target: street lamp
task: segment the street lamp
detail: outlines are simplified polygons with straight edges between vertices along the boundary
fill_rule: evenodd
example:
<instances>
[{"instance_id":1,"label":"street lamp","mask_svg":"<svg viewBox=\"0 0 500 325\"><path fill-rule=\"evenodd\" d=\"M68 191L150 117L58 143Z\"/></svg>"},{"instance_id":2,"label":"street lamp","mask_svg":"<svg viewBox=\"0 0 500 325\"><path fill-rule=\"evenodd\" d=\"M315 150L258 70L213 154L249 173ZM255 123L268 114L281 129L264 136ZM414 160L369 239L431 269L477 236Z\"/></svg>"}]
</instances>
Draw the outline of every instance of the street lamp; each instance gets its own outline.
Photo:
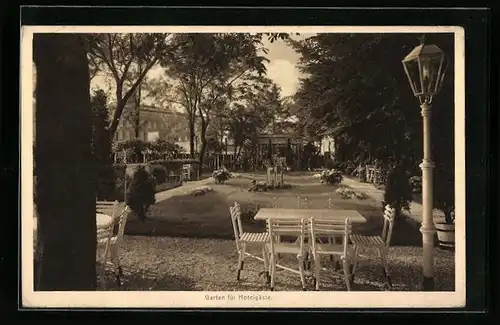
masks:
<instances>
[{"instance_id":1,"label":"street lamp","mask_svg":"<svg viewBox=\"0 0 500 325\"><path fill-rule=\"evenodd\" d=\"M433 98L440 91L447 66L447 61L444 53L438 46L431 44L425 44L423 36L420 45L414 48L402 61L407 76L412 90L415 97L419 99L423 121L423 160L420 166L422 170L422 194L423 198L422 225L420 229L422 234L423 248L423 287L424 291L432 291L434 288L434 259L433 261L434 238L436 231L433 220L433 172L434 164L431 157L431 106Z\"/></svg>"}]
</instances>

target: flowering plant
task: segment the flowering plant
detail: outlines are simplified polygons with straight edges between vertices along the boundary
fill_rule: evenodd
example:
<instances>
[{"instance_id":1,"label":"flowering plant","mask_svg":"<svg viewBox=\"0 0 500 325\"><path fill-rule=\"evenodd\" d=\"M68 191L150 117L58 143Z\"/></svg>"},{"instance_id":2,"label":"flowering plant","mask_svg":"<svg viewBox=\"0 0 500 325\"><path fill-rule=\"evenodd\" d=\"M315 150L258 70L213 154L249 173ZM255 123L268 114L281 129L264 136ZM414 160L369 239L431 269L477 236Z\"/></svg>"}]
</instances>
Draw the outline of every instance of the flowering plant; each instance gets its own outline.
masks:
<instances>
[{"instance_id":1,"label":"flowering plant","mask_svg":"<svg viewBox=\"0 0 500 325\"><path fill-rule=\"evenodd\" d=\"M366 198L364 194L356 191L350 188L346 187L340 187L342 188L338 188L335 192L341 197L345 199L355 199L362 200Z\"/></svg>"},{"instance_id":2,"label":"flowering plant","mask_svg":"<svg viewBox=\"0 0 500 325\"><path fill-rule=\"evenodd\" d=\"M330 170L326 170L322 171L320 175L321 183L325 183L333 185L339 184L342 182L343 178L342 174L339 170L333 169L328 169Z\"/></svg>"},{"instance_id":3,"label":"flowering plant","mask_svg":"<svg viewBox=\"0 0 500 325\"><path fill-rule=\"evenodd\" d=\"M218 184L222 184L226 181L232 177L231 173L225 168L224 167L217 170L213 171L212 176Z\"/></svg>"}]
</instances>

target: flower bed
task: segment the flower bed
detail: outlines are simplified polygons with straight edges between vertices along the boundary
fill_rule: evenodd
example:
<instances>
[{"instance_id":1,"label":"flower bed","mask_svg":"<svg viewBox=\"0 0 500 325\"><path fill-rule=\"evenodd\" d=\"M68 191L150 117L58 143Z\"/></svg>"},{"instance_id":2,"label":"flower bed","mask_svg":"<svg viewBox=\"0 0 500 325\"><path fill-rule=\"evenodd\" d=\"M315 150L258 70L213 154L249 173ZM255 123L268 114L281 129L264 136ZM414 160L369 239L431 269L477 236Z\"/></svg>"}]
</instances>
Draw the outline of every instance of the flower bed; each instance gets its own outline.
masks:
<instances>
[{"instance_id":1,"label":"flower bed","mask_svg":"<svg viewBox=\"0 0 500 325\"><path fill-rule=\"evenodd\" d=\"M366 197L363 193L359 192L347 187L340 187L335 191L341 198L346 199L356 199L361 200L366 199Z\"/></svg>"},{"instance_id":2,"label":"flower bed","mask_svg":"<svg viewBox=\"0 0 500 325\"><path fill-rule=\"evenodd\" d=\"M341 183L343 179L342 173L338 170L334 169L328 169L330 170L326 170L322 171L320 175L321 183L331 184L332 185L336 185Z\"/></svg>"},{"instance_id":3,"label":"flower bed","mask_svg":"<svg viewBox=\"0 0 500 325\"><path fill-rule=\"evenodd\" d=\"M231 173L225 168L223 168L213 171L212 176L216 182L218 184L222 184L224 183L232 177Z\"/></svg>"}]
</instances>

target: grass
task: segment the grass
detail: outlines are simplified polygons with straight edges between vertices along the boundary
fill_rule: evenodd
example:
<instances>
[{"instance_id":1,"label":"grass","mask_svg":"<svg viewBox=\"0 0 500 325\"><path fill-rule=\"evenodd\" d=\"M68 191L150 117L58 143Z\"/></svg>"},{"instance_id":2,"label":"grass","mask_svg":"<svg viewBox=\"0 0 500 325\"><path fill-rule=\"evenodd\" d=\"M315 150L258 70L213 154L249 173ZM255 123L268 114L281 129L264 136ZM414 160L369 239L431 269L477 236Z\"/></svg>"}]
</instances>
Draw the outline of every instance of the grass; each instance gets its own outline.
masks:
<instances>
[{"instance_id":1,"label":"grass","mask_svg":"<svg viewBox=\"0 0 500 325\"><path fill-rule=\"evenodd\" d=\"M145 224L135 218L130 218L127 224L126 233L130 235L175 236L183 237L232 239L234 237L229 214L229 206L239 201L243 211L253 208L257 205L261 207L272 207L274 197L280 207L297 207L297 196L308 199L308 206L312 208L328 208L329 197L334 207L338 209L356 209L370 221L366 225L358 226L365 232L371 229L379 231L372 221L380 218L380 204L372 199L357 200L355 199L345 200L335 193L336 186L322 184L316 179L314 183L309 183L310 177L302 176L287 177L284 182L288 181L298 185L288 189L277 189L266 192L249 192L250 180L246 177L231 179L225 184L207 184L215 190L200 196L185 195L171 197L152 206L148 214L149 219ZM264 231L263 224L247 221L243 224L247 231ZM300 183L302 178L309 182ZM263 178L265 175L259 175L255 178Z\"/></svg>"}]
</instances>

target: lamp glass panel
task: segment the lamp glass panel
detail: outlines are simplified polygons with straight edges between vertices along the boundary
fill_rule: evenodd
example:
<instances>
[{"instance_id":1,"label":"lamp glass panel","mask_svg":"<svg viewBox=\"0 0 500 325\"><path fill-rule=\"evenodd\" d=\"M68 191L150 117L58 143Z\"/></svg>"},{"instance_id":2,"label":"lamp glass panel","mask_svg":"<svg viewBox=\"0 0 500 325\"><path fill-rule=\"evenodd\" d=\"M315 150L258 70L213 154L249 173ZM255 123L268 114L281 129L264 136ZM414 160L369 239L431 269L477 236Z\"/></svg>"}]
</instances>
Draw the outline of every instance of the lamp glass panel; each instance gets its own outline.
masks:
<instances>
[{"instance_id":1,"label":"lamp glass panel","mask_svg":"<svg viewBox=\"0 0 500 325\"><path fill-rule=\"evenodd\" d=\"M405 65L411 87L415 95L419 94L423 91L421 86L419 68L418 61L419 60L415 59L414 60L404 61L404 65Z\"/></svg>"},{"instance_id":2,"label":"lamp glass panel","mask_svg":"<svg viewBox=\"0 0 500 325\"><path fill-rule=\"evenodd\" d=\"M422 70L423 93L428 94L434 94L438 88L438 84L441 79L439 75L441 73L440 69L442 56L426 56L420 58Z\"/></svg>"}]
</instances>

